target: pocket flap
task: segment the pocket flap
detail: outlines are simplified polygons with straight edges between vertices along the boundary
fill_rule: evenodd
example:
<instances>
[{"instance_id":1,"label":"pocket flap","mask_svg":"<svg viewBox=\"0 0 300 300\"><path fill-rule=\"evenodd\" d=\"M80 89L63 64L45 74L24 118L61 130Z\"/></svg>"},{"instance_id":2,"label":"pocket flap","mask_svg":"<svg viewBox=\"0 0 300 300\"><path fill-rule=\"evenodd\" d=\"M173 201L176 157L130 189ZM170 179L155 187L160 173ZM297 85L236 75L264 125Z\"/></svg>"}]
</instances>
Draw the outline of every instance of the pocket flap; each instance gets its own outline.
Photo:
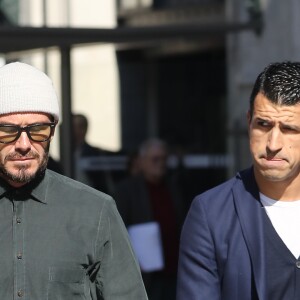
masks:
<instances>
[{"instance_id":1,"label":"pocket flap","mask_svg":"<svg viewBox=\"0 0 300 300\"><path fill-rule=\"evenodd\" d=\"M49 274L49 280L53 282L57 282L74 283L84 283L84 279L86 275L85 270L78 268L72 268L54 267L50 267Z\"/></svg>"}]
</instances>

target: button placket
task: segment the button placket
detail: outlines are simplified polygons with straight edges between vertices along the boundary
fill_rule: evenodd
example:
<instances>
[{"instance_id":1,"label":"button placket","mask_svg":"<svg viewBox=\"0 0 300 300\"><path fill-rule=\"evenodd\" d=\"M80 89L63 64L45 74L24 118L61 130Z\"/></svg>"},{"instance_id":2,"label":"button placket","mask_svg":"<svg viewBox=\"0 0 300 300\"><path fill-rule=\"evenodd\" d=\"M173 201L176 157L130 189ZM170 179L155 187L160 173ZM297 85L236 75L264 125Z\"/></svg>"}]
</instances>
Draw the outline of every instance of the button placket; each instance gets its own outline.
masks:
<instances>
[{"instance_id":1,"label":"button placket","mask_svg":"<svg viewBox=\"0 0 300 300\"><path fill-rule=\"evenodd\" d=\"M14 208L13 234L14 256L15 273L14 280L14 288L16 295L14 298L17 299L24 298L25 275L24 252L24 222L21 221L23 220L24 206L25 205L24 201L17 201L13 200Z\"/></svg>"}]
</instances>

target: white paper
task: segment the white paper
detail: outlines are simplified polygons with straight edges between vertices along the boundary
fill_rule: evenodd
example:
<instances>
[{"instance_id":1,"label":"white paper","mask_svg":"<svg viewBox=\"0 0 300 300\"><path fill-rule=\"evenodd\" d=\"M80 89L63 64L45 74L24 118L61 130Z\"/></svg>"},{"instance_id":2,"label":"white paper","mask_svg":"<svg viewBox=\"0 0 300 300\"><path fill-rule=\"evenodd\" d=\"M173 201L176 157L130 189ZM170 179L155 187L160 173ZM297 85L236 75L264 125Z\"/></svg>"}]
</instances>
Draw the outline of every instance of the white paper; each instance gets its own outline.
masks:
<instances>
[{"instance_id":1,"label":"white paper","mask_svg":"<svg viewBox=\"0 0 300 300\"><path fill-rule=\"evenodd\" d=\"M156 222L149 222L140 224L132 225L128 227L128 231L132 246L134 250L142 271L145 272L157 271L163 269L164 265L164 262L162 246L161 236L159 224Z\"/></svg>"}]
</instances>

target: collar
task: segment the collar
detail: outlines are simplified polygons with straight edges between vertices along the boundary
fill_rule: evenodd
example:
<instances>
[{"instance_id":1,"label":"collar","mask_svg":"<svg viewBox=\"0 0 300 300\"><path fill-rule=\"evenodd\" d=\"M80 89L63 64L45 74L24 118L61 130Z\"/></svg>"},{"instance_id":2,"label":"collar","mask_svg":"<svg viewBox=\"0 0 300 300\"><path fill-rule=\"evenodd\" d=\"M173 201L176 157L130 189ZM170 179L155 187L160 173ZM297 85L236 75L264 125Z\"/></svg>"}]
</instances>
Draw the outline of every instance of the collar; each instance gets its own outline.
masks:
<instances>
[{"instance_id":1,"label":"collar","mask_svg":"<svg viewBox=\"0 0 300 300\"><path fill-rule=\"evenodd\" d=\"M1 198L8 194L12 194L16 196L14 197L21 198L31 196L34 200L46 204L47 202L47 196L46 198L48 187L49 177L45 171L40 177L35 179L31 182L19 188L14 188L7 183L7 182L2 179L0 179L0 198Z\"/></svg>"}]
</instances>

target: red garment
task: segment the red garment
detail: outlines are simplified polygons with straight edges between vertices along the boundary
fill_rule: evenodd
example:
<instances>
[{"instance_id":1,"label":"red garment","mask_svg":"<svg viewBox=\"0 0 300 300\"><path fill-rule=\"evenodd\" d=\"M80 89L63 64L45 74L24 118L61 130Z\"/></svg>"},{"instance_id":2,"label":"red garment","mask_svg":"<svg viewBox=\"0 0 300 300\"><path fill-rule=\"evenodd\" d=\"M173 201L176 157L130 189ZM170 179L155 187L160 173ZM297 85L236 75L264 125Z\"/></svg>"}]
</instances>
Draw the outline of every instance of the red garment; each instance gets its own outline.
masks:
<instances>
[{"instance_id":1,"label":"red garment","mask_svg":"<svg viewBox=\"0 0 300 300\"><path fill-rule=\"evenodd\" d=\"M152 206L154 219L157 221L160 226L161 232L162 242L164 254L165 267L163 271L166 275L175 275L177 271L178 258L179 238L175 211L171 197L171 194L166 184L155 184L147 183L147 186L149 193L150 202Z\"/></svg>"}]
</instances>

